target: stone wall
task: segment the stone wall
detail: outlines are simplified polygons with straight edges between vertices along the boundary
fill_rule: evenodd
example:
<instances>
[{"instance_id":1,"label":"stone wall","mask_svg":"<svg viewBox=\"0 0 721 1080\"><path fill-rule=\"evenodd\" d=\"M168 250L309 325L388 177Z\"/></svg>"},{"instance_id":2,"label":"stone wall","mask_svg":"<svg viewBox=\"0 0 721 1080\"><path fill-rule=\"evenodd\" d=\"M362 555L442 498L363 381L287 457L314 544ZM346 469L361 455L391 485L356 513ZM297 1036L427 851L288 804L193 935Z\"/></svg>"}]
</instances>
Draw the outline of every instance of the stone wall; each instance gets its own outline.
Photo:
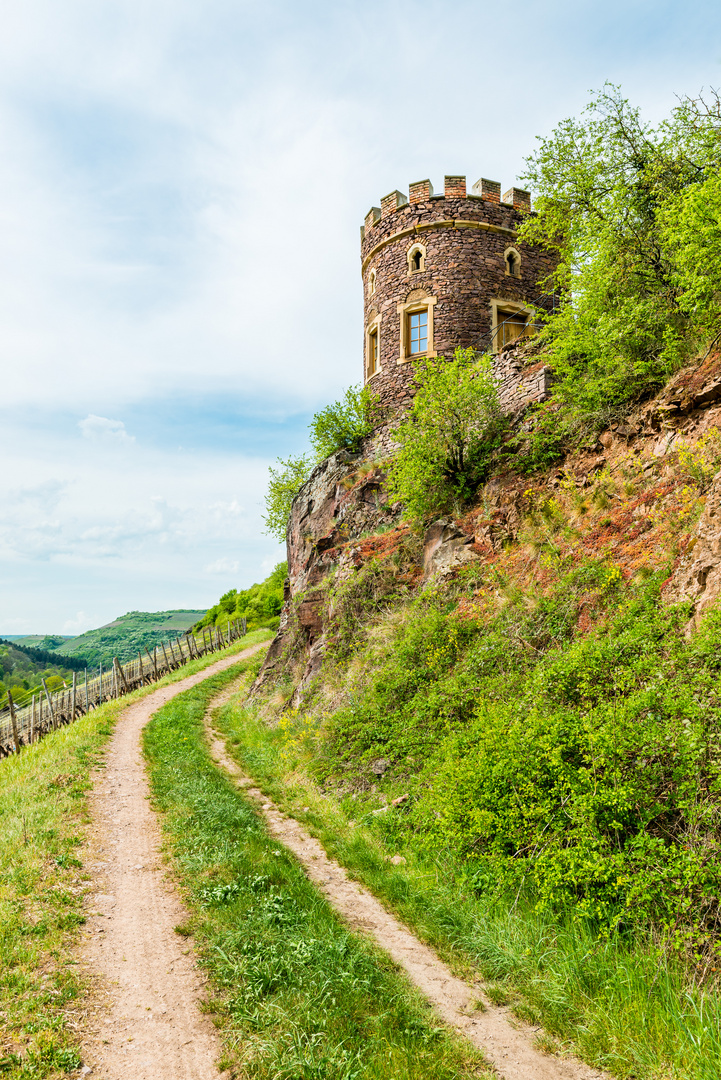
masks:
<instances>
[{"instance_id":1,"label":"stone wall","mask_svg":"<svg viewBox=\"0 0 721 1080\"><path fill-rule=\"evenodd\" d=\"M362 270L364 290L364 329L379 319L379 370L369 379L383 406L392 411L406 409L412 397L413 360L401 361L401 316L398 309L412 294L432 300L433 347L436 354L451 357L455 348L472 346L485 352L492 346L492 299L519 305L538 300L539 282L553 269L553 257L543 249L518 242L515 230L531 209L528 193L513 189L500 200L500 184L480 180L470 195L465 194L465 177L447 177L444 196L435 196L428 180L410 185L410 201L398 190L381 199L381 207L370 210L362 230ZM415 244L422 244L425 250L424 268L416 271L408 266L408 250ZM508 273L505 253L512 246L521 257L519 276Z\"/></svg>"},{"instance_id":2,"label":"stone wall","mask_svg":"<svg viewBox=\"0 0 721 1080\"><path fill-rule=\"evenodd\" d=\"M528 353L528 341L524 342L515 347L507 347L494 358L493 371L498 383L500 407L505 416L515 417L531 404L545 401L549 396L552 380L552 368ZM404 386L404 393L398 407L385 402L385 419L366 441L363 450L363 457L369 460L380 460L391 456L398 447L393 432L409 408L414 394L414 384L412 376Z\"/></svg>"}]
</instances>

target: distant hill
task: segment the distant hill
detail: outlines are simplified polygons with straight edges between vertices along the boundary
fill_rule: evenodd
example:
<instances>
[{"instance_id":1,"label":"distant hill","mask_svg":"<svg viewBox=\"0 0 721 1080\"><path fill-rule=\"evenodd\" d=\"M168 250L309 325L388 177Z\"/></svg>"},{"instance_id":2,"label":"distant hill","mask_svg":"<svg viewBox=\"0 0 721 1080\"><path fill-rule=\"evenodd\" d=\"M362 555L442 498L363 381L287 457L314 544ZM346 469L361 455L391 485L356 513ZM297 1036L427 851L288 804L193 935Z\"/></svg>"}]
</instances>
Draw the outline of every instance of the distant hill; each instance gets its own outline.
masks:
<instances>
[{"instance_id":1,"label":"distant hill","mask_svg":"<svg viewBox=\"0 0 721 1080\"><path fill-rule=\"evenodd\" d=\"M137 655L138 651L151 650L156 646L173 639L196 623L206 613L202 610L183 609L151 613L136 611L130 612L101 627L63 641L54 651L58 657L58 662L62 663L62 657L82 657L89 667L111 664L114 656L123 662ZM42 638L37 641L44 643L49 639Z\"/></svg>"},{"instance_id":2,"label":"distant hill","mask_svg":"<svg viewBox=\"0 0 721 1080\"><path fill-rule=\"evenodd\" d=\"M15 702L21 706L30 700L33 694L42 692L42 679L45 678L48 689L53 690L72 683L73 670L82 670L86 664L81 658L63 657L46 648L34 648L6 638L0 638L0 708L7 706L7 690L11 691ZM43 637L37 637L37 641L43 641Z\"/></svg>"}]
</instances>

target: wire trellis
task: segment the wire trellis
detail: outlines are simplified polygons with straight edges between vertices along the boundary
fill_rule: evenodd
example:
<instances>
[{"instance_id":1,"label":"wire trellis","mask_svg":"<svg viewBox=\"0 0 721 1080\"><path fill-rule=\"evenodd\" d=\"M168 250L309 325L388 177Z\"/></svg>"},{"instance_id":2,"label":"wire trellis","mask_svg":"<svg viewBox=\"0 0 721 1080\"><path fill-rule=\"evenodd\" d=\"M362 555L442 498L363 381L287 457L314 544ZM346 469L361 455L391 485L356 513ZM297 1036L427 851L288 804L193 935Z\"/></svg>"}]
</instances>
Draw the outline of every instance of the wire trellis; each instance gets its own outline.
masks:
<instances>
[{"instance_id":1,"label":"wire trellis","mask_svg":"<svg viewBox=\"0 0 721 1080\"><path fill-rule=\"evenodd\" d=\"M192 660L225 648L246 634L248 622L243 618L228 624L226 630L216 627L205 628L199 633L186 633L174 641L160 644L144 656L139 652L138 657L121 664L115 656L109 668L92 675L73 672L72 685L50 691L43 678L42 688L31 694L31 701L17 706L10 690L7 695L7 704L0 711L0 758L17 752L51 732L71 722L107 701L118 698L140 687L156 681L167 673L180 667Z\"/></svg>"}]
</instances>

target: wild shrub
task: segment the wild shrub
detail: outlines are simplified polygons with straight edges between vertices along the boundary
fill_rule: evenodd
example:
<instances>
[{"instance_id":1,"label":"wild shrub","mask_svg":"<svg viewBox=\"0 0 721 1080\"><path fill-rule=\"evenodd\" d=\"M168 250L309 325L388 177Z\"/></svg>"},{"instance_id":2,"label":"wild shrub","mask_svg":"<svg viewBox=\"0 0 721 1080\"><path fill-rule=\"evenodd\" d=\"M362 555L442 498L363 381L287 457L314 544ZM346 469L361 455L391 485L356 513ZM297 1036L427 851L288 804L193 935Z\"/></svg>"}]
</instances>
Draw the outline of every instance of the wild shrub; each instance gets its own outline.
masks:
<instances>
[{"instance_id":1,"label":"wild shrub","mask_svg":"<svg viewBox=\"0 0 721 1080\"><path fill-rule=\"evenodd\" d=\"M312 452L277 460L275 466L269 466L269 479L264 501L266 511L263 517L266 533L273 536L281 543L285 542L288 522L293 501L315 466L337 451L342 450L357 453L364 439L372 433L377 417L377 402L369 387L349 387L341 399L314 414L309 427Z\"/></svg>"},{"instance_id":2,"label":"wild shrub","mask_svg":"<svg viewBox=\"0 0 721 1080\"><path fill-rule=\"evenodd\" d=\"M499 445L503 424L491 360L488 356L478 357L473 349L457 349L452 360L448 361L441 357L427 360L415 369L417 390L407 418L401 423L395 434L401 447L389 466L388 487L390 498L403 502L406 516L417 524L467 502L487 475L492 451Z\"/></svg>"},{"instance_id":3,"label":"wild shrub","mask_svg":"<svg viewBox=\"0 0 721 1080\"><path fill-rule=\"evenodd\" d=\"M341 399L327 406L314 415L309 427L311 443L316 460L320 462L339 450L347 450L354 454L358 452L364 439L372 433L377 405L375 397L368 386L360 387L353 386L347 389Z\"/></svg>"},{"instance_id":4,"label":"wild shrub","mask_svg":"<svg viewBox=\"0 0 721 1080\"><path fill-rule=\"evenodd\" d=\"M711 613L693 643L683 637L688 606L667 607L659 603L660 574L627 585L618 571L605 560L588 560L564 571L559 563L557 582L547 595L534 597L490 577L479 592L488 597L477 619L440 593L415 600L383 662L325 722L314 767L322 780L366 774L369 762L383 755L394 770L415 775L409 812L377 828L413 831L423 847L462 858L470 887L510 902L519 895L539 909L589 921L605 934L633 926L653 927L664 940L692 954L709 953L718 944L719 840L721 829L721 728L716 711L721 692L721 613ZM591 597L599 618L594 631L578 633L578 614Z\"/></svg>"}]
</instances>

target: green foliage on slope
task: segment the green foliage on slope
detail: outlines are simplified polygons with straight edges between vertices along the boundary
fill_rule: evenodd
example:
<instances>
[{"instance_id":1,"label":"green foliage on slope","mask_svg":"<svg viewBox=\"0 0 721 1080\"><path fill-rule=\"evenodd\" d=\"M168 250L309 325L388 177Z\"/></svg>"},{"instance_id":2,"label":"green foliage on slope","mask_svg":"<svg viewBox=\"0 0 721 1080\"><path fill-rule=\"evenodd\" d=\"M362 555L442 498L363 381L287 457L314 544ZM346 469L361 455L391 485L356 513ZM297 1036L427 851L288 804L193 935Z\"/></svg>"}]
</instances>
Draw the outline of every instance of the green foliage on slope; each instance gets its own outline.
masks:
<instances>
[{"instance_id":1,"label":"green foliage on slope","mask_svg":"<svg viewBox=\"0 0 721 1080\"><path fill-rule=\"evenodd\" d=\"M474 349L457 349L451 361L442 357L420 363L415 372L417 391L407 417L400 425L395 434L400 446L389 467L388 478L389 499L403 502L406 517L417 523L457 508L468 501L488 474L492 452L499 445L504 423L499 406L497 384L493 377L491 357L478 357Z\"/></svg>"},{"instance_id":2,"label":"green foliage on slope","mask_svg":"<svg viewBox=\"0 0 721 1080\"><path fill-rule=\"evenodd\" d=\"M227 627L229 622L243 618L247 620L247 627L249 631L261 626L276 629L283 604L283 594L284 582L287 576L287 563L281 561L263 582L255 584L244 590L231 589L222 596L217 604L210 608L202 619L195 626L199 630L207 626Z\"/></svg>"},{"instance_id":3,"label":"green foliage on slope","mask_svg":"<svg viewBox=\"0 0 721 1080\"><path fill-rule=\"evenodd\" d=\"M539 907L594 921L604 934L618 927L654 927L671 941L701 955L721 953L718 895L721 891L721 725L716 704L721 697L721 613L708 615L703 631L689 644L681 633L687 610L658 606L658 580L626 588L609 578L608 564L591 562L560 574L553 593L530 608L522 595L487 622L457 617L454 603L439 597L418 599L385 657L353 704L337 710L329 721L317 767L324 778L338 777L382 756L405 772L416 773L413 807L397 827L417 832L431 848L445 847L463 858L471 887L511 900L521 892ZM575 634L581 597L598 588L607 590L607 624L585 636ZM419 771L408 765L408 758L427 764Z\"/></svg>"},{"instance_id":4,"label":"green foliage on slope","mask_svg":"<svg viewBox=\"0 0 721 1080\"><path fill-rule=\"evenodd\" d=\"M7 706L7 690L11 691L14 701L18 704L22 704L31 699L33 694L42 693L42 680L44 677L49 690L57 689L72 681L73 670L82 670L86 664L83 660L58 656L49 650L39 650L23 647L19 647L17 643L0 639L0 707Z\"/></svg>"},{"instance_id":5,"label":"green foliage on slope","mask_svg":"<svg viewBox=\"0 0 721 1080\"><path fill-rule=\"evenodd\" d=\"M263 518L267 532L280 542L285 543L287 526L293 499L310 475L315 466L337 451L346 450L352 453L358 452L364 439L372 433L376 412L376 401L370 387L349 387L341 399L325 407L314 415L309 426L311 452L285 459L277 458L276 467L269 467L269 480L265 498L266 513Z\"/></svg>"}]
</instances>

